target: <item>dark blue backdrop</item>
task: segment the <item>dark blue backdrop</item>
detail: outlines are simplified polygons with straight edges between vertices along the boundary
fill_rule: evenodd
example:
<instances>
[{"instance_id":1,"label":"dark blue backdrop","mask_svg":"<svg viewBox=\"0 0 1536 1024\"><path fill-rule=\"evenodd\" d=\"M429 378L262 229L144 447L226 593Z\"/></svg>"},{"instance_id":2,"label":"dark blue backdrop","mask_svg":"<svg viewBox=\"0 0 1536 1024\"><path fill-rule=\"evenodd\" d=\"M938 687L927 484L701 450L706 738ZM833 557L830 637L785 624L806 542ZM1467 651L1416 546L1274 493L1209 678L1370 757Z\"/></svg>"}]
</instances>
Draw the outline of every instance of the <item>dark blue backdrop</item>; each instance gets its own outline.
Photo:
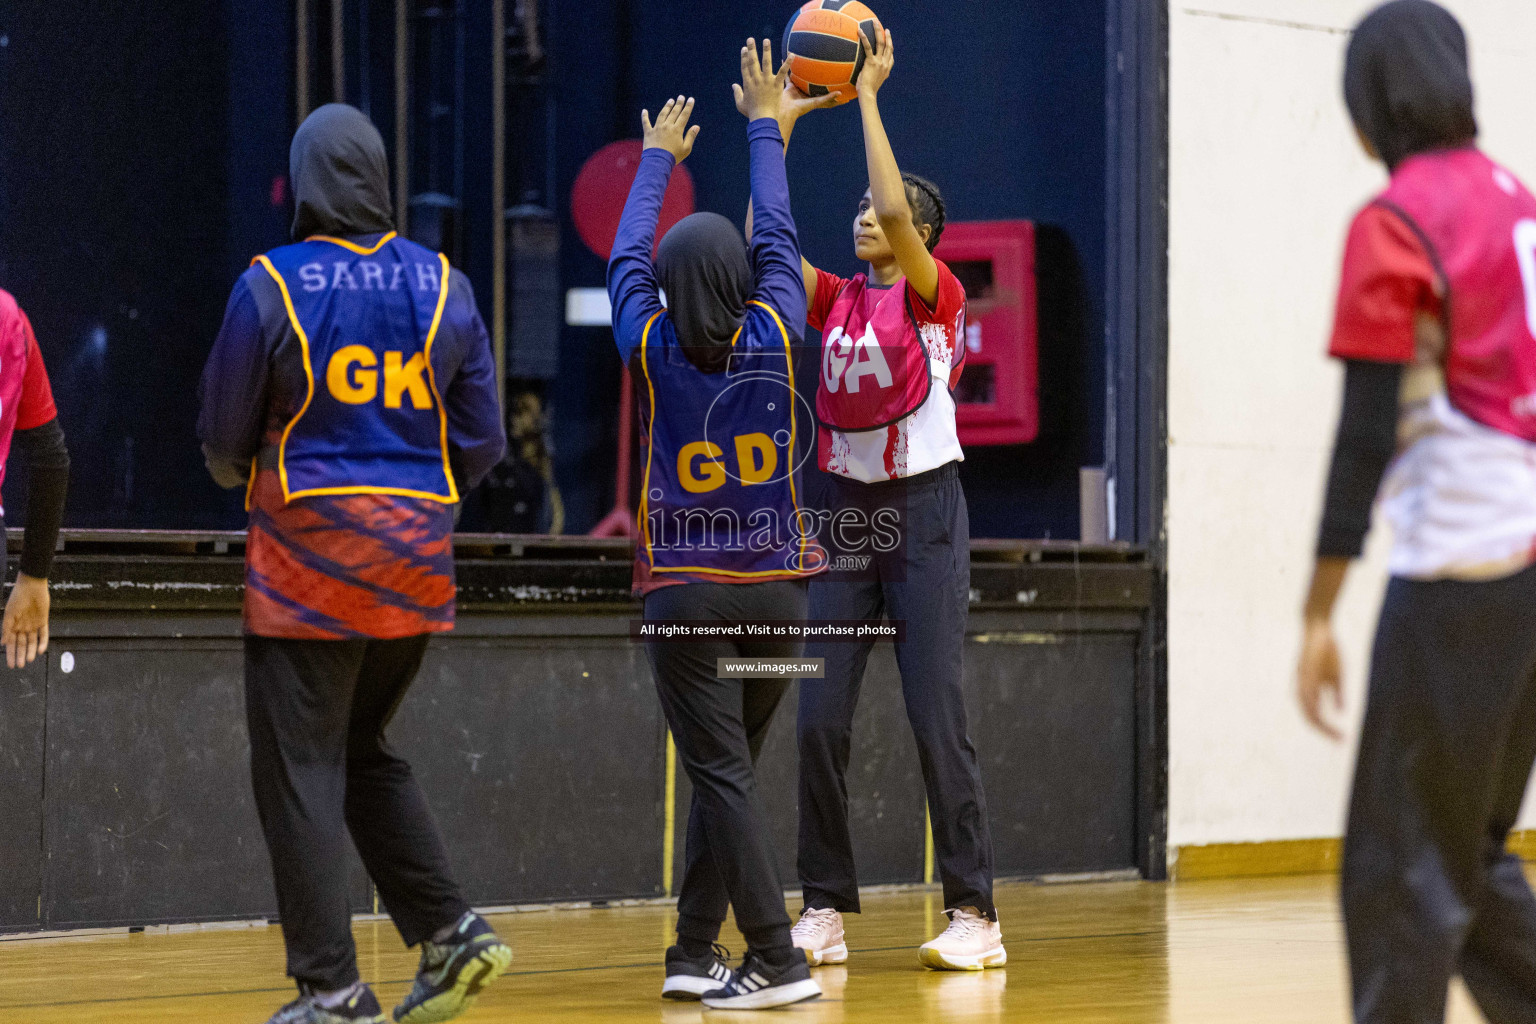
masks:
<instances>
[{"instance_id":1,"label":"dark blue backdrop","mask_svg":"<svg viewBox=\"0 0 1536 1024\"><path fill-rule=\"evenodd\" d=\"M882 110L900 165L940 184L953 220L1026 218L1062 229L1046 233L1043 273L1058 285L1043 347L1045 433L1031 446L970 450L964 474L975 536L1076 537L1078 526L1078 467L1103 461L1104 377L1102 306L1105 277L1105 14L1101 1L1062 3L979 0L943 9L911 0L882 0L874 6L896 37L898 68L882 94ZM747 187L743 122L730 97L740 46L748 34L779 41L792 2L753 0L726 5L593 0L579 5L557 4L550 31L559 68L560 178L564 194L586 156L614 138L639 136L639 110L682 92L697 96L701 137L688 164L696 180L700 208L740 217ZM611 504L614 457L612 425L620 370L607 330L568 328L563 339L561 377L554 390L558 471L570 524L577 529L596 520ZM867 178L857 111L849 106L814 113L799 124L788 155L793 202L803 250L811 261L845 275L860 269L852 257L851 223ZM568 233L562 266L565 287L602 284L604 265Z\"/></svg>"},{"instance_id":2,"label":"dark blue backdrop","mask_svg":"<svg viewBox=\"0 0 1536 1024\"><path fill-rule=\"evenodd\" d=\"M74 465L68 522L76 526L193 526L217 520L217 492L203 470L192 433L197 375L221 316L230 281L226 245L229 33L219 8L189 0L122 5L108 0L74 0L58 4L0 5L0 151L0 286L12 291L30 316L52 378ZM23 520L25 473L9 472L4 493L13 525ZM292 107L280 82L269 103L285 114Z\"/></svg>"},{"instance_id":3,"label":"dark blue backdrop","mask_svg":"<svg viewBox=\"0 0 1536 1024\"><path fill-rule=\"evenodd\" d=\"M254 253L285 242L290 206L272 200L294 124L292 9L262 0L160 0L146 5L76 0L67 5L21 5L0 23L0 192L0 280L32 313L57 389L77 468L68 521L77 526L202 527L241 525L238 496L222 495L205 479L193 436L196 378L219 322L229 285ZM898 39L898 68L881 105L901 166L939 182L954 220L1026 217L1042 223L1042 437L1031 446L970 450L964 472L975 536L1076 536L1079 466L1103 462L1105 238L1105 13L1102 0L979 0L943 7L906 0L880 0L875 6ZM562 288L602 285L604 265L578 242L569 221L568 189L585 157L610 140L638 136L638 111L681 91L697 95L703 134L691 161L701 207L740 217L746 196L744 129L728 90L747 34L778 40L794 0L706 5L670 0L589 0L544 5L556 105L556 180L562 224ZM619 364L606 329L564 329L559 376L550 386L557 474L571 532L585 531L612 505ZM811 260L839 273L855 273L849 226L866 178L856 110L846 107L814 114L798 127L788 162L802 247ZM466 0L465 265L489 314L489 0ZM372 24L372 52L349 71L347 99L368 108L391 146L390 2L348 0L348 25ZM324 19L317 19L313 102L329 100ZM24 473L12 473L5 487L8 506L19 513ZM508 149L542 145L542 127L538 139L509 134Z\"/></svg>"}]
</instances>

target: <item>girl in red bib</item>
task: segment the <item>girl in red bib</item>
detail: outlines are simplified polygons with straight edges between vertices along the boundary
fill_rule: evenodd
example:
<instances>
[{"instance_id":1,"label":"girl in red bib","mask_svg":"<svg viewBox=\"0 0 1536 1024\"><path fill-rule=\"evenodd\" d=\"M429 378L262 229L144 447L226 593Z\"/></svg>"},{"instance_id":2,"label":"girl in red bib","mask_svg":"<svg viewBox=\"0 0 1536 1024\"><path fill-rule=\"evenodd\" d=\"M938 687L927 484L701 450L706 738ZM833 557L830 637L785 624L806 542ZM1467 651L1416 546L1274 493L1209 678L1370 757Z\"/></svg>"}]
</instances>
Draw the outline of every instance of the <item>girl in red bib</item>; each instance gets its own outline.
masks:
<instances>
[{"instance_id":1,"label":"girl in red bib","mask_svg":"<svg viewBox=\"0 0 1536 1024\"><path fill-rule=\"evenodd\" d=\"M1356 1024L1443 1023L1450 986L1458 975L1489 1022L1536 1022L1536 899L1518 854L1509 848L1536 757L1536 495L1536 194L1480 149L1467 37L1453 14L1428 0L1393 0L1370 13L1349 37L1344 80L1346 105L1368 155L1387 165L1391 182L1355 217L1345 248L1330 354L1344 362L1344 391L1303 621L1298 693L1305 717L1324 734L1341 740L1341 660L1331 617L1352 560L1361 555L1377 501L1393 532L1389 572L1372 649L1341 863L1340 890Z\"/></svg>"},{"instance_id":2,"label":"girl in red bib","mask_svg":"<svg viewBox=\"0 0 1536 1024\"><path fill-rule=\"evenodd\" d=\"M917 742L950 926L919 951L923 964L938 969L977 969L1006 963L992 892L993 856L987 808L962 694L962 657L970 587L968 514L957 471L962 458L952 390L964 362L965 293L952 272L932 255L944 228L944 202L933 183L899 171L875 99L894 64L893 40L888 30L877 40L864 37L865 61L858 83L870 183L853 222L855 253L869 268L849 281L803 263L811 326L824 332L816 404L820 466L830 475L823 542L833 556L834 571L810 583L810 620L890 620L899 627L896 651L908 716ZM860 911L849 825L846 780L855 707L871 643L813 643L806 655L824 659L825 678L801 680L799 705L800 797L799 869L806 904L793 936L813 965L846 961L842 914Z\"/></svg>"}]
</instances>

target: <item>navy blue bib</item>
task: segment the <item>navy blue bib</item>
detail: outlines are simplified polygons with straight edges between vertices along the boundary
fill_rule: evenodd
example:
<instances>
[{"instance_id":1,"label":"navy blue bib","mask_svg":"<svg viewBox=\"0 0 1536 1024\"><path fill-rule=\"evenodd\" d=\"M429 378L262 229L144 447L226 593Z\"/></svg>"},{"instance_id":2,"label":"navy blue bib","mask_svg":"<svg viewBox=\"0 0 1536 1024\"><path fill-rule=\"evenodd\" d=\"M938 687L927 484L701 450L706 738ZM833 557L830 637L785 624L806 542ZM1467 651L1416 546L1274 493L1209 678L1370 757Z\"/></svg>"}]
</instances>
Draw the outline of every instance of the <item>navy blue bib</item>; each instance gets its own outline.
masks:
<instances>
[{"instance_id":1,"label":"navy blue bib","mask_svg":"<svg viewBox=\"0 0 1536 1024\"><path fill-rule=\"evenodd\" d=\"M459 500L447 458L447 418L431 367L432 346L448 295L448 258L390 233L369 249L343 239L316 236L256 258L281 289L288 317L302 347L308 390L301 408L284 429L278 448L278 470L285 501L312 495L389 494L453 503Z\"/></svg>"},{"instance_id":2,"label":"navy blue bib","mask_svg":"<svg viewBox=\"0 0 1536 1024\"><path fill-rule=\"evenodd\" d=\"M639 351L649 410L649 435L638 524L642 556L656 573L705 573L764 580L791 578L819 572L825 556L814 540L815 530L798 504L798 429L811 415L795 391L790 340L778 316L764 303L752 302L726 370L713 374L702 373L686 358L669 316L663 310L646 325ZM740 343L743 335L765 339L761 345Z\"/></svg>"}]
</instances>

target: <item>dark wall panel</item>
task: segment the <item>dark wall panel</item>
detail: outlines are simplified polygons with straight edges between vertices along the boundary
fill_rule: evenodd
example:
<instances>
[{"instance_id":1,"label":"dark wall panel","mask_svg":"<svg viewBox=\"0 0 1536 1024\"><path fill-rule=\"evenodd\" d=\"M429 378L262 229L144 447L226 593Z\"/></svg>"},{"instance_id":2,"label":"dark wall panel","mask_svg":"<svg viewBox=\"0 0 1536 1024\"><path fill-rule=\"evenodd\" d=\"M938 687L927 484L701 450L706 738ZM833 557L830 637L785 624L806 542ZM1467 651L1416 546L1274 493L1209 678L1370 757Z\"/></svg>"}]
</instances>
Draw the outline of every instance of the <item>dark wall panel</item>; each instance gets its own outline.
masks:
<instances>
[{"instance_id":1,"label":"dark wall panel","mask_svg":"<svg viewBox=\"0 0 1536 1024\"><path fill-rule=\"evenodd\" d=\"M855 720L848 778L850 826L861 885L922 880L925 795L911 731L907 724L893 646L883 643L871 651ZM761 777L770 791L769 808L774 817L782 867L791 885L797 884L795 864L798 806L798 756L795 728L798 691L793 687L786 696L782 727L776 729L764 753ZM816 686L816 681L801 681L798 686Z\"/></svg>"},{"instance_id":2,"label":"dark wall panel","mask_svg":"<svg viewBox=\"0 0 1536 1024\"><path fill-rule=\"evenodd\" d=\"M966 648L966 683L972 735L979 750L993 828L997 875L1001 876L1122 869L1135 866L1135 636L1123 634L1055 634L1003 633Z\"/></svg>"},{"instance_id":3,"label":"dark wall panel","mask_svg":"<svg viewBox=\"0 0 1536 1024\"><path fill-rule=\"evenodd\" d=\"M662 869L662 722L643 649L622 639L560 641L438 641L431 649L421 675L391 729L391 738L414 764L439 821L467 897L478 906L659 894Z\"/></svg>"},{"instance_id":4,"label":"dark wall panel","mask_svg":"<svg viewBox=\"0 0 1536 1024\"><path fill-rule=\"evenodd\" d=\"M0 929L19 930L267 917L275 910L269 866L250 791L238 615L219 574L238 571L238 555L158 561L143 555L115 559L65 552L55 571L65 588L49 658L0 690ZM465 894L479 906L653 896L664 892L665 732L643 646L628 639L628 619L638 609L614 601L607 576L627 580L626 565L575 561L559 571L585 583L519 612L463 613L457 632L434 640L416 686L391 730L391 738L415 766L443 830ZM1134 863L1135 683L1146 588L1132 565L1084 563L1072 569L1074 610L1062 611L1064 563L977 563L972 579L986 600L972 615L964 684L991 810L1000 876L1125 868ZM915 882L923 877L924 793L892 648L881 644L871 655L855 726L850 791L854 842L862 883ZM785 885L796 888L796 691L790 688L772 726L758 770ZM534 559L495 586L490 561L467 561L468 605L481 610L550 568ZM680 881L689 785L678 775L673 885ZM358 911L375 909L365 877L354 862L352 905ZM198 594L207 610L166 610L163 601ZM1031 608L1005 602L996 595L1029 595ZM108 590L125 609L107 611Z\"/></svg>"},{"instance_id":5,"label":"dark wall panel","mask_svg":"<svg viewBox=\"0 0 1536 1024\"><path fill-rule=\"evenodd\" d=\"M75 470L70 487L68 523L82 526L181 527L216 523L220 499L202 464L194 433L198 376L229 295L227 146L229 42L224 4L193 0L124 3L119 0L74 0L68 3L24 2L0 5L7 45L0 47L0 134L10 158L0 162L0 286L12 292L30 317L52 381ZM5 482L6 506L23 513L26 474L12 473ZM287 95L279 90L268 101L286 119ZM272 63L286 73L284 54L276 53Z\"/></svg>"},{"instance_id":6,"label":"dark wall panel","mask_svg":"<svg viewBox=\"0 0 1536 1024\"><path fill-rule=\"evenodd\" d=\"M892 647L881 644L871 653L855 721L848 782L850 823L860 883L869 885L922 880L925 798L914 742L906 718ZM757 767L758 782L769 813L781 876L786 888L798 888L797 861L798 800L798 756L796 734L798 691L794 684L787 691L772 724ZM675 840L674 885L683 878L686 824L692 789L679 765Z\"/></svg>"},{"instance_id":7,"label":"dark wall panel","mask_svg":"<svg viewBox=\"0 0 1536 1024\"><path fill-rule=\"evenodd\" d=\"M43 854L42 832L45 693L45 663L36 662L26 670L16 672L5 670L0 680L0 931L36 929L39 925Z\"/></svg>"},{"instance_id":8,"label":"dark wall panel","mask_svg":"<svg viewBox=\"0 0 1536 1024\"><path fill-rule=\"evenodd\" d=\"M47 925L57 927L266 917L275 907L268 862L251 793L242 690L242 662L238 644L117 644L56 641L49 655L47 810L48 875L44 902ZM74 658L73 672L62 673L59 660L67 650Z\"/></svg>"},{"instance_id":9,"label":"dark wall panel","mask_svg":"<svg viewBox=\"0 0 1536 1024\"><path fill-rule=\"evenodd\" d=\"M1123 869L1135 866L1134 712L1135 634L1074 634L1014 631L985 633L966 646L965 683L971 733L980 757L993 831L996 873L999 877ZM909 883L923 880L925 795L915 744L907 717L892 647L879 644L871 654L856 719L848 780L851 828L861 884ZM797 888L796 845L797 813L796 689L790 688L776 716L758 766L758 777L771 817L781 873L787 888ZM679 769L673 879L682 879L686 820L691 790Z\"/></svg>"}]
</instances>

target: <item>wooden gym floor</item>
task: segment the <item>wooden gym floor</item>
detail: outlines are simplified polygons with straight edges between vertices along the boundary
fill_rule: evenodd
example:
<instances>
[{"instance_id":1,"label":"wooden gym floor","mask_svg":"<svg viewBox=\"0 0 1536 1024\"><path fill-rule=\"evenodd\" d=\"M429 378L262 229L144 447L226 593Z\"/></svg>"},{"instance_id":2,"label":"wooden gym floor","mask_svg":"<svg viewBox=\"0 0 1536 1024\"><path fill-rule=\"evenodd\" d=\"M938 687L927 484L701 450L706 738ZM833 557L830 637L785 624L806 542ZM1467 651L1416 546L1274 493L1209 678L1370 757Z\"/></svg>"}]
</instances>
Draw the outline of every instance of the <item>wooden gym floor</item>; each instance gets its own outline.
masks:
<instances>
[{"instance_id":1,"label":"wooden gym floor","mask_svg":"<svg viewBox=\"0 0 1536 1024\"><path fill-rule=\"evenodd\" d=\"M1290 1024L1346 1024L1346 978L1332 876L1305 876L1164 884L1132 882L1002 886L997 893L1010 965L980 974L939 974L919 967L914 947L941 928L941 902L936 892L910 891L867 896L864 915L849 918L850 963L816 970L825 996L767 1017L811 1024L906 1024L910 1022L1048 1022L1052 1024ZM282 974L283 951L276 926L0 941L0 1023L122 1022L259 1024L293 992ZM696 1004L668 1004L659 999L662 953L669 941L672 911L661 906L528 912L498 916L494 923L517 950L513 968L461 1021L654 1022L670 1024L753 1019L757 1014L705 1012ZM388 922L357 923L360 966L388 1011L407 988L416 963ZM1481 1019L1458 990L1450 1021L1470 1024ZM724 940L739 957L742 945L734 933Z\"/></svg>"}]
</instances>

